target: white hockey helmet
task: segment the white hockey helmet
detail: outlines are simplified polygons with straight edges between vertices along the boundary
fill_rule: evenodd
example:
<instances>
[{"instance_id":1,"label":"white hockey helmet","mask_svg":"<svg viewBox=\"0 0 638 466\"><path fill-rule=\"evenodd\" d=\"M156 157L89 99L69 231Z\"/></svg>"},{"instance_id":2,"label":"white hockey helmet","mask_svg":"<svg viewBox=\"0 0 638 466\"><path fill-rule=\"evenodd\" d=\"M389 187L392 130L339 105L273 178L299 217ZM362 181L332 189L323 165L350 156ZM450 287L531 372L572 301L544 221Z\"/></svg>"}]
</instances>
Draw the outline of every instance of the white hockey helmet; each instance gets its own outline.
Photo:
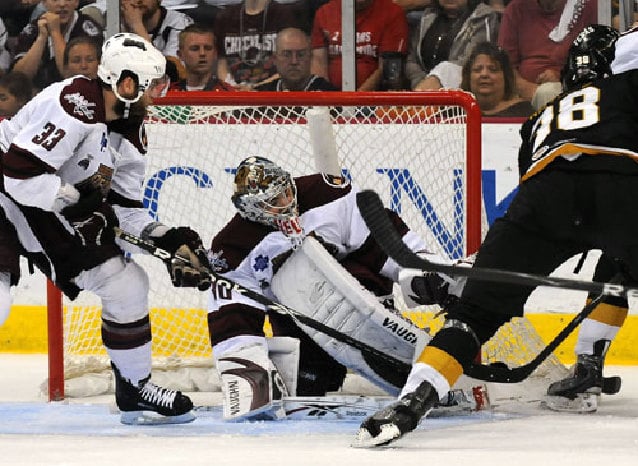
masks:
<instances>
[{"instance_id":1,"label":"white hockey helmet","mask_svg":"<svg viewBox=\"0 0 638 466\"><path fill-rule=\"evenodd\" d=\"M166 60L162 53L158 50L148 41L136 34L130 33L118 33L106 40L102 48L102 55L97 72L98 76L104 83L109 84L118 99L129 104L138 101L146 90L165 80ZM132 98L121 97L117 89L117 85L125 76L133 76L138 82L138 94Z\"/></svg>"},{"instance_id":2,"label":"white hockey helmet","mask_svg":"<svg viewBox=\"0 0 638 466\"><path fill-rule=\"evenodd\" d=\"M234 192L231 199L241 216L249 220L276 227L281 229L282 224L296 218L298 214L297 209L296 186L294 181L289 173L271 161L263 157L253 156L243 160L237 168L234 181Z\"/></svg>"}]
</instances>

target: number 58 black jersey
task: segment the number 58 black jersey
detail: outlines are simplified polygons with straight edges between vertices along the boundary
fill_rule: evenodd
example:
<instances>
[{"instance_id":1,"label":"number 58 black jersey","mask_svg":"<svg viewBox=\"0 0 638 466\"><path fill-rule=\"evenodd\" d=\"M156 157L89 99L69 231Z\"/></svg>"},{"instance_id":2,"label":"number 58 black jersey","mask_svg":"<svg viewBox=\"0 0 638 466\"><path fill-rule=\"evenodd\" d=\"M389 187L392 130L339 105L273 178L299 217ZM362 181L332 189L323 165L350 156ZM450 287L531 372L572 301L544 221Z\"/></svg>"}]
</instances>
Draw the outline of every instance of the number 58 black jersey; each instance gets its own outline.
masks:
<instances>
[{"instance_id":1,"label":"number 58 black jersey","mask_svg":"<svg viewBox=\"0 0 638 466\"><path fill-rule=\"evenodd\" d=\"M635 169L638 175L638 69L629 70L606 78L597 79L560 95L553 101L533 115L524 124L521 129L522 143L519 153L519 172L523 181L537 174L547 167L566 166L566 164L587 157L598 157L587 161L593 163L577 163L569 165L569 169L577 170L581 167L593 168L608 171L625 171ZM617 156L626 160L633 159L634 164L618 163Z\"/></svg>"}]
</instances>

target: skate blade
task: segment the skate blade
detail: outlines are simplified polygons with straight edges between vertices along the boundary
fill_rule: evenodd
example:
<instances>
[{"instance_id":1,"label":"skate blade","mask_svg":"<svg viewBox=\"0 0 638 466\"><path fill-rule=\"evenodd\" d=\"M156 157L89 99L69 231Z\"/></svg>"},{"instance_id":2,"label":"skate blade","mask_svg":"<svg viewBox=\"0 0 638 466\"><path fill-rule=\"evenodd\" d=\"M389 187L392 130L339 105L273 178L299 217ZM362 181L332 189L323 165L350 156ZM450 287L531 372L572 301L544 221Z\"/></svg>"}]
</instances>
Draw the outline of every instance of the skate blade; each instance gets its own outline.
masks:
<instances>
[{"instance_id":1,"label":"skate blade","mask_svg":"<svg viewBox=\"0 0 638 466\"><path fill-rule=\"evenodd\" d=\"M128 411L126 412L121 412L120 420L122 424L129 425L156 425L183 424L193 422L197 417L191 412L176 416L164 416L152 411Z\"/></svg>"},{"instance_id":2,"label":"skate blade","mask_svg":"<svg viewBox=\"0 0 638 466\"><path fill-rule=\"evenodd\" d=\"M367 448L384 446L389 444L400 437L401 437L401 433L398 427L393 424L386 424L381 426L379 434L375 437L365 428L360 428L351 446L354 448Z\"/></svg>"},{"instance_id":3,"label":"skate blade","mask_svg":"<svg viewBox=\"0 0 638 466\"><path fill-rule=\"evenodd\" d=\"M566 397L546 395L541 402L542 407L550 410L560 412L583 413L588 413L595 412L597 409L599 396L592 393L584 393L576 396L573 400Z\"/></svg>"}]
</instances>

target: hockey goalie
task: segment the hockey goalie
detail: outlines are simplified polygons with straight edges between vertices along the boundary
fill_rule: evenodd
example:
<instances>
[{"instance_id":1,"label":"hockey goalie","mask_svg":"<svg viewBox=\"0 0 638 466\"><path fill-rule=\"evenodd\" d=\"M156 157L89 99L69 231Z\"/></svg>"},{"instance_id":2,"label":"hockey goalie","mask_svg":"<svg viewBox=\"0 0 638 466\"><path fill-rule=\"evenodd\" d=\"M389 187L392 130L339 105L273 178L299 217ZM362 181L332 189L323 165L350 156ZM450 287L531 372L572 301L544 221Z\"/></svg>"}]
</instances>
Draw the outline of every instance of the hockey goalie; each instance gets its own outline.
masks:
<instances>
[{"instance_id":1,"label":"hockey goalie","mask_svg":"<svg viewBox=\"0 0 638 466\"><path fill-rule=\"evenodd\" d=\"M410 365L417 347L430 341L428 334L394 310L391 298L394 284L400 284L406 302L412 305L439 304L445 307L460 291L462 283L443 275L401 273L400 267L383 253L371 236L356 206L356 189L342 177L323 174L314 174L293 179L289 173L271 161L261 157L249 157L240 163L236 172L232 200L238 212L213 239L210 254L211 265L216 272L240 285L290 307L319 322ZM373 353L363 352L300 323L291 316L272 312L268 314L273 336L266 339L264 332L265 308L238 291L219 284L211 288L208 321L213 353L222 384L224 418L230 420L255 419L277 419L287 416L281 398L293 396L321 396L339 390L349 369L396 397L408 375ZM424 241L410 230L397 214L392 212L393 221L409 247L421 253L426 251Z\"/></svg>"}]
</instances>

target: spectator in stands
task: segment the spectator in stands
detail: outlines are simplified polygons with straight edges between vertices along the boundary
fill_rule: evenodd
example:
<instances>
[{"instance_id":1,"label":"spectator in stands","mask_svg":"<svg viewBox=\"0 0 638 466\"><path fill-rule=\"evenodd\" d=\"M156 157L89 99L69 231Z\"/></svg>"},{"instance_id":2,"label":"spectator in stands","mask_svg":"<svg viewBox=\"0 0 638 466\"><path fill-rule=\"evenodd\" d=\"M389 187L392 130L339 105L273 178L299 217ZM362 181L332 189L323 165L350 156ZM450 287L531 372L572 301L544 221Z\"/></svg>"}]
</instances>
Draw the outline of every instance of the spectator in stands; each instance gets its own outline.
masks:
<instances>
[{"instance_id":1,"label":"spectator in stands","mask_svg":"<svg viewBox=\"0 0 638 466\"><path fill-rule=\"evenodd\" d=\"M421 11L427 7L433 6L433 0L393 0L393 2L401 7L406 13L406 17L408 21L409 28L415 27L418 22L421 15Z\"/></svg>"},{"instance_id":2,"label":"spectator in stands","mask_svg":"<svg viewBox=\"0 0 638 466\"><path fill-rule=\"evenodd\" d=\"M242 89L250 89L273 76L276 72L274 61L274 54L276 34L279 30L289 27L302 27L305 20L301 12L299 3L285 4L274 2L270 0L244 0L239 4L227 6L217 17L214 30L217 37L218 61L217 76L221 79Z\"/></svg>"},{"instance_id":3,"label":"spectator in stands","mask_svg":"<svg viewBox=\"0 0 638 466\"><path fill-rule=\"evenodd\" d=\"M72 39L67 44L64 53L64 76L65 78L77 75L83 75L92 79L97 78L97 70L101 54L101 46L94 38L80 36Z\"/></svg>"},{"instance_id":4,"label":"spectator in stands","mask_svg":"<svg viewBox=\"0 0 638 466\"><path fill-rule=\"evenodd\" d=\"M584 27L597 21L597 2L590 0L512 0L505 9L499 33L498 43L507 52L516 74L517 90L520 96L532 102L533 108L538 109L561 92L560 71L566 59L569 46Z\"/></svg>"},{"instance_id":5,"label":"spectator in stands","mask_svg":"<svg viewBox=\"0 0 638 466\"><path fill-rule=\"evenodd\" d=\"M355 0L356 58L356 89L362 91L371 91L379 89L382 73L382 64L381 55L385 52L407 52L408 27L404 11L390 0ZM313 49L311 69L313 73L326 78L338 88L342 88L341 0L331 0L317 10L314 21L311 41Z\"/></svg>"},{"instance_id":6,"label":"spectator in stands","mask_svg":"<svg viewBox=\"0 0 638 466\"><path fill-rule=\"evenodd\" d=\"M534 111L529 101L523 100L516 92L516 83L513 70L510 64L507 53L495 44L488 42L482 42L477 45L464 65L462 71L462 79L461 88L474 94L483 115L489 116L527 117Z\"/></svg>"},{"instance_id":7,"label":"spectator in stands","mask_svg":"<svg viewBox=\"0 0 638 466\"><path fill-rule=\"evenodd\" d=\"M168 58L175 62L177 61L177 52L179 45L179 33L187 26L193 23L192 18L178 10L168 10L160 4L160 0L121 0L121 27L123 31L135 33L148 40Z\"/></svg>"},{"instance_id":8,"label":"spectator in stands","mask_svg":"<svg viewBox=\"0 0 638 466\"><path fill-rule=\"evenodd\" d=\"M324 78L310 73L311 53L310 38L303 30L296 28L287 28L282 30L277 34L276 45L275 64L279 77L258 85L254 89L258 91L334 91L338 89Z\"/></svg>"},{"instance_id":9,"label":"spectator in stands","mask_svg":"<svg viewBox=\"0 0 638 466\"><path fill-rule=\"evenodd\" d=\"M11 56L7 46L8 33L4 23L0 16L0 74L6 72L9 68L11 64Z\"/></svg>"},{"instance_id":10,"label":"spectator in stands","mask_svg":"<svg viewBox=\"0 0 638 466\"><path fill-rule=\"evenodd\" d=\"M30 79L22 72L12 71L4 75L0 76L0 117L11 117L31 99L33 95L33 87Z\"/></svg>"},{"instance_id":11,"label":"spectator in stands","mask_svg":"<svg viewBox=\"0 0 638 466\"><path fill-rule=\"evenodd\" d=\"M0 16L4 21L9 37L16 37L19 33L30 21L31 15L35 7L39 4L41 0L2 0L0 3Z\"/></svg>"},{"instance_id":12,"label":"spectator in stands","mask_svg":"<svg viewBox=\"0 0 638 466\"><path fill-rule=\"evenodd\" d=\"M499 16L490 6L478 0L433 0L433 5L424 10L418 26L412 30L406 67L406 74L413 90L429 90L443 88L460 88L462 67L477 44L486 41L493 42L497 40Z\"/></svg>"},{"instance_id":13,"label":"spectator in stands","mask_svg":"<svg viewBox=\"0 0 638 466\"><path fill-rule=\"evenodd\" d=\"M71 38L82 36L89 36L101 41L103 37L103 31L100 25L90 18L77 11L79 0L43 0L43 4L46 9L44 13L25 27L18 37L13 69L22 72L32 79L35 87L41 89L52 83L61 79L64 71L63 55L66 44Z\"/></svg>"},{"instance_id":14,"label":"spectator in stands","mask_svg":"<svg viewBox=\"0 0 638 466\"><path fill-rule=\"evenodd\" d=\"M222 81L216 76L217 58L216 42L214 33L211 28L206 28L195 23L186 27L179 35L179 43L178 56L184 64L186 77L172 84L170 90L185 91L234 91L233 87Z\"/></svg>"}]
</instances>

